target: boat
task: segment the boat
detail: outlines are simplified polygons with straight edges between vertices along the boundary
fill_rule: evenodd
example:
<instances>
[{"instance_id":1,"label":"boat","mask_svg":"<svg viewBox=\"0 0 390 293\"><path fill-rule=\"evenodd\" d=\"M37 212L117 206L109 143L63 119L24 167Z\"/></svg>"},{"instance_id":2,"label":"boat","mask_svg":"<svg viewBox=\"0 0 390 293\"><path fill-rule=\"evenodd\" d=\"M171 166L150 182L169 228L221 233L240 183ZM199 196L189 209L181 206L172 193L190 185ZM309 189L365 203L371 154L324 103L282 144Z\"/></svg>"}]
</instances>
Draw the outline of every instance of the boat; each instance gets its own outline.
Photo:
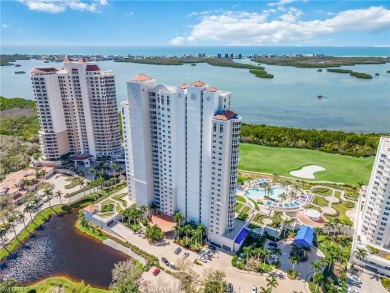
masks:
<instances>
[{"instance_id":1,"label":"boat","mask_svg":"<svg viewBox=\"0 0 390 293\"><path fill-rule=\"evenodd\" d=\"M24 74L27 72L23 71L15 71L15 74Z\"/></svg>"},{"instance_id":2,"label":"boat","mask_svg":"<svg viewBox=\"0 0 390 293\"><path fill-rule=\"evenodd\" d=\"M49 63L50 61L49 60L45 60L44 63Z\"/></svg>"},{"instance_id":3,"label":"boat","mask_svg":"<svg viewBox=\"0 0 390 293\"><path fill-rule=\"evenodd\" d=\"M19 64L15 64L15 67L21 67L21 65Z\"/></svg>"},{"instance_id":4,"label":"boat","mask_svg":"<svg viewBox=\"0 0 390 293\"><path fill-rule=\"evenodd\" d=\"M196 66L196 63L192 63L191 66Z\"/></svg>"},{"instance_id":5,"label":"boat","mask_svg":"<svg viewBox=\"0 0 390 293\"><path fill-rule=\"evenodd\" d=\"M316 71L321 72L322 72L322 69L319 69Z\"/></svg>"}]
</instances>

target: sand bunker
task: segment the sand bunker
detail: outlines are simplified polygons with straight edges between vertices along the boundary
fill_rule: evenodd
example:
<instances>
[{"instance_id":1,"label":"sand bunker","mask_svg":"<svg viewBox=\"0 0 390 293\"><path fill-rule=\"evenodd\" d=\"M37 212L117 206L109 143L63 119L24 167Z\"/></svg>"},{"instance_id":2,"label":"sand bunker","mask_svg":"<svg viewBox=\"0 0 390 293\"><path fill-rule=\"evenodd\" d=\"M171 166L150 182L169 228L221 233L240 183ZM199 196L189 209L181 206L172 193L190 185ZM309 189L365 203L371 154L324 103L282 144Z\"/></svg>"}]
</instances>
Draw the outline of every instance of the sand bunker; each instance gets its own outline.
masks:
<instances>
[{"instance_id":1,"label":"sand bunker","mask_svg":"<svg viewBox=\"0 0 390 293\"><path fill-rule=\"evenodd\" d=\"M302 168L298 170L290 171L289 173L293 176L308 179L315 179L314 173L320 171L322 171L327 170L321 166L317 165L308 165L310 166L305 166Z\"/></svg>"}]
</instances>

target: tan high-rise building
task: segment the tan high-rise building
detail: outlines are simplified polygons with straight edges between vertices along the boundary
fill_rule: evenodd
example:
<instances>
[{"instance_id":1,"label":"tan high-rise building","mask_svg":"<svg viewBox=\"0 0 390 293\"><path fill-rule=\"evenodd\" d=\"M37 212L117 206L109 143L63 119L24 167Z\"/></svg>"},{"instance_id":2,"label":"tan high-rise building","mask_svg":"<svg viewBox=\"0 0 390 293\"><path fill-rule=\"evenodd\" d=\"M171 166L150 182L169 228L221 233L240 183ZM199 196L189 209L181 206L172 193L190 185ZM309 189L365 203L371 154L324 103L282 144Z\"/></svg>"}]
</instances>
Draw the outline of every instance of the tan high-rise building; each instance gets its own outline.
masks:
<instances>
[{"instance_id":1,"label":"tan high-rise building","mask_svg":"<svg viewBox=\"0 0 390 293\"><path fill-rule=\"evenodd\" d=\"M114 74L113 71L102 71L94 62L86 62L82 57L76 61L66 57L60 70L52 67L36 67L31 70L31 79L36 100L36 104L40 125L39 135L42 151L43 160L58 161L62 155L69 153L76 154L89 154L94 157L115 155L119 154L121 150Z\"/></svg>"}]
</instances>

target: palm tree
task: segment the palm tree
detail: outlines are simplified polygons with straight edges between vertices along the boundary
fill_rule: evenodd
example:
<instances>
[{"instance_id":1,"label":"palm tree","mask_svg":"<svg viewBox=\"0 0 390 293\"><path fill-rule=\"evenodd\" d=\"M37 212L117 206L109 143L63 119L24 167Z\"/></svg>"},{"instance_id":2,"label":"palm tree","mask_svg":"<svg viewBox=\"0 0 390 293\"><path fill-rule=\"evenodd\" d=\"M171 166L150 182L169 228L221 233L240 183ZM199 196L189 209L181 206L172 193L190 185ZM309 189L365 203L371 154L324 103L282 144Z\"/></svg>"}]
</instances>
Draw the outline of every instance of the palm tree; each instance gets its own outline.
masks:
<instances>
[{"instance_id":1,"label":"palm tree","mask_svg":"<svg viewBox=\"0 0 390 293\"><path fill-rule=\"evenodd\" d=\"M368 255L368 253L366 249L364 248L358 248L356 252L355 250L356 257L360 260L361 260L365 259Z\"/></svg>"},{"instance_id":2,"label":"palm tree","mask_svg":"<svg viewBox=\"0 0 390 293\"><path fill-rule=\"evenodd\" d=\"M57 190L55 194L55 198L56 197L60 199L61 206L62 204L62 198L61 200L62 192L59 190Z\"/></svg>"},{"instance_id":3,"label":"palm tree","mask_svg":"<svg viewBox=\"0 0 390 293\"><path fill-rule=\"evenodd\" d=\"M271 289L262 287L260 287L260 293L271 293Z\"/></svg>"},{"instance_id":4,"label":"palm tree","mask_svg":"<svg viewBox=\"0 0 390 293\"><path fill-rule=\"evenodd\" d=\"M253 251L253 253L256 257L257 262L259 262L259 258L260 258L262 254L262 250L264 249L261 248L257 248L253 249L252 253Z\"/></svg>"},{"instance_id":5,"label":"palm tree","mask_svg":"<svg viewBox=\"0 0 390 293\"><path fill-rule=\"evenodd\" d=\"M198 224L196 231L197 231L201 234L199 235L200 237L200 242L203 243L203 235L206 231L206 227L202 224L200 224L199 226Z\"/></svg>"},{"instance_id":6,"label":"palm tree","mask_svg":"<svg viewBox=\"0 0 390 293\"><path fill-rule=\"evenodd\" d=\"M16 230L15 227L15 222L17 219L18 218L14 215L12 215L8 217L8 222L13 228L15 236L15 237L18 241Z\"/></svg>"},{"instance_id":7,"label":"palm tree","mask_svg":"<svg viewBox=\"0 0 390 293\"><path fill-rule=\"evenodd\" d=\"M27 212L29 213L31 222L33 222L33 220L31 212L34 208L32 204L30 203L26 205L23 211L26 213Z\"/></svg>"},{"instance_id":8,"label":"palm tree","mask_svg":"<svg viewBox=\"0 0 390 293\"><path fill-rule=\"evenodd\" d=\"M280 176L276 173L274 173L272 177L272 181L274 184L279 182L280 178Z\"/></svg>"},{"instance_id":9,"label":"palm tree","mask_svg":"<svg viewBox=\"0 0 390 293\"><path fill-rule=\"evenodd\" d=\"M173 219L176 224L180 226L181 226L181 222L184 220L184 216L178 211L176 211L173 216Z\"/></svg>"},{"instance_id":10,"label":"palm tree","mask_svg":"<svg viewBox=\"0 0 390 293\"><path fill-rule=\"evenodd\" d=\"M179 226L177 224L174 228L175 240L179 237L177 236L180 236L180 234L182 230L183 229Z\"/></svg>"},{"instance_id":11,"label":"palm tree","mask_svg":"<svg viewBox=\"0 0 390 293\"><path fill-rule=\"evenodd\" d=\"M282 222L281 224L280 220L275 220L273 224L272 225L273 229L274 227L276 231L279 232L279 230L282 226ZM276 234L275 236L275 242L276 240Z\"/></svg>"},{"instance_id":12,"label":"palm tree","mask_svg":"<svg viewBox=\"0 0 390 293\"><path fill-rule=\"evenodd\" d=\"M51 208L51 196L50 196L52 192L51 191L49 188L47 188L44 190L44 194L48 199L49 205Z\"/></svg>"},{"instance_id":13,"label":"palm tree","mask_svg":"<svg viewBox=\"0 0 390 293\"><path fill-rule=\"evenodd\" d=\"M273 254L279 258L282 254L282 250L280 248L276 248L273 252Z\"/></svg>"},{"instance_id":14,"label":"palm tree","mask_svg":"<svg viewBox=\"0 0 390 293\"><path fill-rule=\"evenodd\" d=\"M26 229L25 217L23 212L19 212L18 216L17 214L17 219L20 220L22 220L24 225L24 229Z\"/></svg>"},{"instance_id":15,"label":"palm tree","mask_svg":"<svg viewBox=\"0 0 390 293\"><path fill-rule=\"evenodd\" d=\"M283 239L286 236L287 228L290 227L290 226L295 220L291 218L284 220L283 231L284 232Z\"/></svg>"},{"instance_id":16,"label":"palm tree","mask_svg":"<svg viewBox=\"0 0 390 293\"><path fill-rule=\"evenodd\" d=\"M348 237L341 237L338 239L340 246L341 247L345 247L349 244L350 240L349 241Z\"/></svg>"},{"instance_id":17,"label":"palm tree","mask_svg":"<svg viewBox=\"0 0 390 293\"><path fill-rule=\"evenodd\" d=\"M149 207L149 209L148 209L151 214L154 214L157 210L158 207L156 203L154 202L152 202Z\"/></svg>"},{"instance_id":18,"label":"palm tree","mask_svg":"<svg viewBox=\"0 0 390 293\"><path fill-rule=\"evenodd\" d=\"M341 222L339 218L335 218L334 221L335 228L339 229L338 230L338 234L340 234L341 228Z\"/></svg>"},{"instance_id":19,"label":"palm tree","mask_svg":"<svg viewBox=\"0 0 390 293\"><path fill-rule=\"evenodd\" d=\"M267 249L263 249L262 254L264 258L264 264L263 268L265 268L267 257L272 253Z\"/></svg>"},{"instance_id":20,"label":"palm tree","mask_svg":"<svg viewBox=\"0 0 390 293\"><path fill-rule=\"evenodd\" d=\"M289 262L293 265L293 272L294 270L295 265L298 265L300 261L298 257L295 255L294 255L289 258Z\"/></svg>"},{"instance_id":21,"label":"palm tree","mask_svg":"<svg viewBox=\"0 0 390 293\"><path fill-rule=\"evenodd\" d=\"M326 222L325 223L324 227L328 230L327 233L328 237L330 235L330 231L333 227L333 222L330 220Z\"/></svg>"},{"instance_id":22,"label":"palm tree","mask_svg":"<svg viewBox=\"0 0 390 293\"><path fill-rule=\"evenodd\" d=\"M95 175L96 171L94 168L89 168L88 173L89 175L93 176L92 178L92 182L94 180L94 176L93 175Z\"/></svg>"},{"instance_id":23,"label":"palm tree","mask_svg":"<svg viewBox=\"0 0 390 293\"><path fill-rule=\"evenodd\" d=\"M318 270L319 272L322 268L322 265L320 261L319 260L315 260L317 261L312 262L310 266L311 269L314 270L314 278L316 275Z\"/></svg>"},{"instance_id":24,"label":"palm tree","mask_svg":"<svg viewBox=\"0 0 390 293\"><path fill-rule=\"evenodd\" d=\"M188 234L190 234L191 233L193 229L192 228L189 224L185 225L183 228L183 232L186 236L185 243L186 241L186 247L188 244Z\"/></svg>"},{"instance_id":25,"label":"palm tree","mask_svg":"<svg viewBox=\"0 0 390 293\"><path fill-rule=\"evenodd\" d=\"M245 246L243 249L243 251L246 257L246 263L248 262L250 251L251 251L251 247L249 246Z\"/></svg>"},{"instance_id":26,"label":"palm tree","mask_svg":"<svg viewBox=\"0 0 390 293\"><path fill-rule=\"evenodd\" d=\"M124 209L120 211L119 214L121 217L121 221L123 224L123 221L126 216L126 210L128 209Z\"/></svg>"},{"instance_id":27,"label":"palm tree","mask_svg":"<svg viewBox=\"0 0 390 293\"><path fill-rule=\"evenodd\" d=\"M277 280L275 276L270 277L272 278L268 278L266 279L267 283L267 287L271 288L270 289L270 293L272 292L272 289L277 287L278 285L278 284Z\"/></svg>"},{"instance_id":28,"label":"palm tree","mask_svg":"<svg viewBox=\"0 0 390 293\"><path fill-rule=\"evenodd\" d=\"M7 250L8 254L9 252L6 245L5 240L7 232L7 229L6 228L2 228L1 230L0 228L0 238L3 244L3 248Z\"/></svg>"},{"instance_id":29,"label":"palm tree","mask_svg":"<svg viewBox=\"0 0 390 293\"><path fill-rule=\"evenodd\" d=\"M315 274L313 278L313 280L316 285L315 292L319 291L318 290L318 286L320 282L324 279L324 275L321 273L317 273L319 274Z\"/></svg>"},{"instance_id":30,"label":"palm tree","mask_svg":"<svg viewBox=\"0 0 390 293\"><path fill-rule=\"evenodd\" d=\"M139 208L141 215L141 217L144 215L147 210L147 206L143 205L142 204Z\"/></svg>"},{"instance_id":31,"label":"palm tree","mask_svg":"<svg viewBox=\"0 0 390 293\"><path fill-rule=\"evenodd\" d=\"M112 162L111 161L108 167L109 167L109 175L110 177L110 172L111 170L115 171L116 170L112 170L116 167L116 164ZM115 175L115 172L114 173Z\"/></svg>"}]
</instances>

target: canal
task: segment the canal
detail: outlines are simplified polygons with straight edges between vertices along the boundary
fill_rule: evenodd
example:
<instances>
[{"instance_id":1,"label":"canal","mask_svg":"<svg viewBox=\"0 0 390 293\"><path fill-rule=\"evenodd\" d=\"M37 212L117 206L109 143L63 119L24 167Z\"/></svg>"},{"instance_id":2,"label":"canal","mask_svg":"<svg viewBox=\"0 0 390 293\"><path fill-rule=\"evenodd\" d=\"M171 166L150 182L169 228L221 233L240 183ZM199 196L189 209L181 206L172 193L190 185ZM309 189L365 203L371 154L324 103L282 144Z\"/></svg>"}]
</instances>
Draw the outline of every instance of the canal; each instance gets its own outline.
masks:
<instances>
[{"instance_id":1,"label":"canal","mask_svg":"<svg viewBox=\"0 0 390 293\"><path fill-rule=\"evenodd\" d=\"M128 258L128 256L113 249L92 238L83 235L75 226L77 219L77 213L54 216L40 228L16 250L12 256L0 263L0 279L15 278L19 284L27 285L49 277L58 276L63 276L73 280L79 281L83 280L87 283L95 287L108 288L111 281L111 271L115 263Z\"/></svg>"}]
</instances>

